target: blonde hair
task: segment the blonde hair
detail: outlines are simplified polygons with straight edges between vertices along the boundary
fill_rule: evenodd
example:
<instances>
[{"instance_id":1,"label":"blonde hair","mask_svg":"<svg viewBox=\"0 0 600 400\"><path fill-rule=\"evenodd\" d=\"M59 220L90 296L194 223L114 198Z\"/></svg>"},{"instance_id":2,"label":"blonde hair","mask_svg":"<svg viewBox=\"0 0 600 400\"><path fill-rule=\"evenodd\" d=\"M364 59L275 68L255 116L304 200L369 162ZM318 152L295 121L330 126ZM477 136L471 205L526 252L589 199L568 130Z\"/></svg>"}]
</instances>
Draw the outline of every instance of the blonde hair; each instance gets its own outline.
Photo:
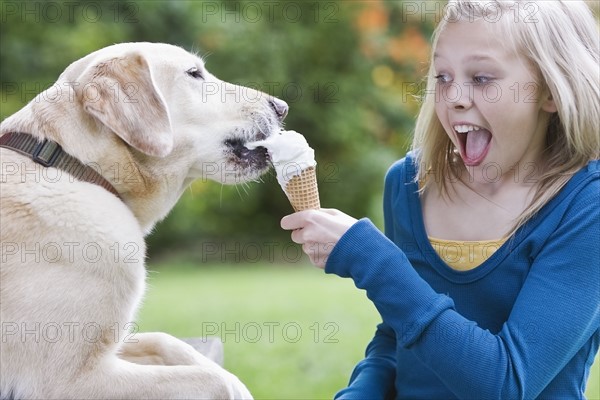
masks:
<instances>
[{"instance_id":1,"label":"blonde hair","mask_svg":"<svg viewBox=\"0 0 600 400\"><path fill-rule=\"evenodd\" d=\"M538 76L543 93L550 93L558 110L550 118L547 128L543 170L539 177L532 201L516 221L509 235L511 235L556 195L574 173L585 166L588 162L599 158L600 148L600 134L598 128L600 119L599 34L597 23L585 2L569 0L537 1L497 1L450 0L444 10L444 15L433 35L432 55L436 48L439 37L447 25L462 20L483 19L497 24L506 43L528 60ZM454 147L435 113L435 89L436 81L434 67L430 64L425 95L416 123L412 147L417 159L417 179L421 185L421 191L434 182L443 195L448 195L448 183L450 178L458 178L465 167L460 157L456 157ZM425 179L430 173L437 179Z\"/></svg>"}]
</instances>

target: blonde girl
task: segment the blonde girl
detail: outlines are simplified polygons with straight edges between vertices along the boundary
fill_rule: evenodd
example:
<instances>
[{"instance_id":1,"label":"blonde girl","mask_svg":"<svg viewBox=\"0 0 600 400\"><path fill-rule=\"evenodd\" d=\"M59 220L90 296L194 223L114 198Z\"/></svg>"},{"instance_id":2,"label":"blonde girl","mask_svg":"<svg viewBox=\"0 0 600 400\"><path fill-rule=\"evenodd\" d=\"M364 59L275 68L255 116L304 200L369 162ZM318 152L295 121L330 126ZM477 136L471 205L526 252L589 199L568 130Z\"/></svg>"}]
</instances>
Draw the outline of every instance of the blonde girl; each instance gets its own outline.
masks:
<instances>
[{"instance_id":1,"label":"blonde girl","mask_svg":"<svg viewBox=\"0 0 600 400\"><path fill-rule=\"evenodd\" d=\"M589 371L600 343L600 134L599 31L591 12L583 1L450 1L434 34L427 89L416 125L412 151L388 170L384 191L385 236L367 219L356 220L336 210L303 211L283 218L282 228L292 230L292 240L302 245L314 264L331 273L352 279L358 288L364 289L383 317L363 359L354 369L348 386L335 396L341 399L417 398L421 399L478 398L492 399L553 398L583 399Z\"/></svg>"}]
</instances>

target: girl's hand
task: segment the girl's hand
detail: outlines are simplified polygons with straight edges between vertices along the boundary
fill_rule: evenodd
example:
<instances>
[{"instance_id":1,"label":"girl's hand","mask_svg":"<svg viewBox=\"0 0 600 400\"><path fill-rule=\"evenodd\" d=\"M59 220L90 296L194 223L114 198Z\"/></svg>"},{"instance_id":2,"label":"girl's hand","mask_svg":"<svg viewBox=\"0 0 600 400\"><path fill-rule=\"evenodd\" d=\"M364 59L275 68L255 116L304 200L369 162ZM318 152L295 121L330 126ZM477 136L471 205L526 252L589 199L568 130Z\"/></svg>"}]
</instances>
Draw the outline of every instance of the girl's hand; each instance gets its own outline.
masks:
<instances>
[{"instance_id":1,"label":"girl's hand","mask_svg":"<svg viewBox=\"0 0 600 400\"><path fill-rule=\"evenodd\" d=\"M281 221L281 227L286 230L293 230L291 237L294 242L302 245L303 251L307 254L314 265L323 269L331 252L341 237L358 220L335 209L321 209L319 210L307 210L298 212L284 217Z\"/></svg>"}]
</instances>

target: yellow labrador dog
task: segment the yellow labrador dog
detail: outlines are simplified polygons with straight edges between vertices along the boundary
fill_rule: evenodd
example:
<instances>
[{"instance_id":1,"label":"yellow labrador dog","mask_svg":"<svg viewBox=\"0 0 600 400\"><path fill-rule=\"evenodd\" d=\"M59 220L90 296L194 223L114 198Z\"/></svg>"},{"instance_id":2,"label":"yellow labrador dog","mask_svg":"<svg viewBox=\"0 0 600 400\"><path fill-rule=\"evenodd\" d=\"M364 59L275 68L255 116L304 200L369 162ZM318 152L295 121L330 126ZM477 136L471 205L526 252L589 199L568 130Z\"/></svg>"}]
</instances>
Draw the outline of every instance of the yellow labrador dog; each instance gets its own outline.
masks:
<instances>
[{"instance_id":1,"label":"yellow labrador dog","mask_svg":"<svg viewBox=\"0 0 600 400\"><path fill-rule=\"evenodd\" d=\"M269 168L265 149L249 150L243 144L277 133L288 110L286 103L264 93L223 82L207 71L201 59L175 46L153 43L126 43L103 48L71 64L54 85L0 125L1 186L0 219L2 253L0 289L1 309L0 396L18 399L191 399L252 398L248 390L237 378L174 337L161 333L138 333L130 329L145 289L145 235L169 212L187 186L196 178L212 179L228 185L253 180Z\"/></svg>"}]
</instances>

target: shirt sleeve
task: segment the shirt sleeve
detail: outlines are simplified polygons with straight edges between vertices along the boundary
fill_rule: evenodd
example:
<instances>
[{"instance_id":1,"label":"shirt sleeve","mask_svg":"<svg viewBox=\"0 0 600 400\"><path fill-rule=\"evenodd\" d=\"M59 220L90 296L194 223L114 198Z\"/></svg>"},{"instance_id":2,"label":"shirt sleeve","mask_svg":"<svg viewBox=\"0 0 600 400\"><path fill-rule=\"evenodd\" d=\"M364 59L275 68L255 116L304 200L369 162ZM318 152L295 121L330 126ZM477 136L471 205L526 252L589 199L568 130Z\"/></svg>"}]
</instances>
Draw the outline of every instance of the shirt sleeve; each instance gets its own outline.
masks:
<instances>
[{"instance_id":1,"label":"shirt sleeve","mask_svg":"<svg viewBox=\"0 0 600 400\"><path fill-rule=\"evenodd\" d=\"M374 337L367 347L366 351L365 358L357 364L351 376L348 387L338 392L335 396L336 400L352 400L367 399L378 400L391 399L395 397L394 383L396 372L396 343L394 331L384 323L380 323Z\"/></svg>"},{"instance_id":2,"label":"shirt sleeve","mask_svg":"<svg viewBox=\"0 0 600 400\"><path fill-rule=\"evenodd\" d=\"M369 221L365 219L359 221L342 237L332 252L326 266L326 272L353 279L356 286L365 290L386 323L395 331L398 344L414 352L443 382L458 398L469 398L475 393L482 398L536 398L540 393L600 327L600 210L598 206L598 181L580 192L565 213L562 221L532 261L531 268L507 321L497 335L481 328L458 313L449 297L435 292L413 269L404 253Z\"/></svg>"}]
</instances>

